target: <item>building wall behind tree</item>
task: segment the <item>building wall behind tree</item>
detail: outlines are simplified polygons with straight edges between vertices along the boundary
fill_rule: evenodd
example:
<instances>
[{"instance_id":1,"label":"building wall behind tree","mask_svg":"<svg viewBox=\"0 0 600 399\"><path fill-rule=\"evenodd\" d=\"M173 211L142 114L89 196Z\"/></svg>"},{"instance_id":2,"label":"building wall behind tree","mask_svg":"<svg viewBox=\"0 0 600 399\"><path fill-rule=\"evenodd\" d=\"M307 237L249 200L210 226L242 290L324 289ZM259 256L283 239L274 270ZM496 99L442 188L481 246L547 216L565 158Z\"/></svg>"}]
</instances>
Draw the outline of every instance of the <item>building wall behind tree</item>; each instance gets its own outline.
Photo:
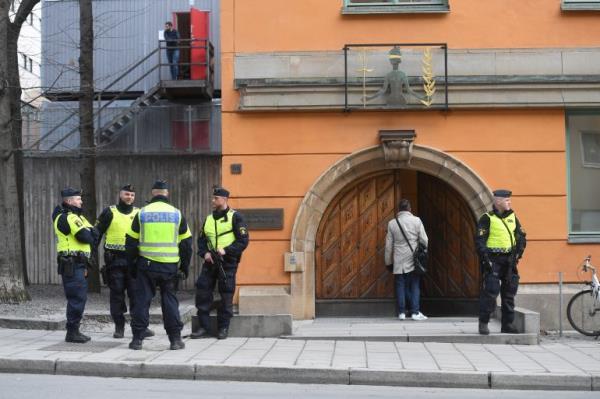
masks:
<instances>
[{"instance_id":1,"label":"building wall behind tree","mask_svg":"<svg viewBox=\"0 0 600 399\"><path fill-rule=\"evenodd\" d=\"M211 209L212 186L220 183L220 158L212 156L197 156L155 157L133 156L98 157L97 162L96 177L98 216L104 207L117 203L119 188L125 184L133 184L136 189L136 206L141 207L151 198L150 192L153 182L157 179L166 179L170 186L170 197L174 206L178 207L186 218L194 237L194 253L190 275L183 288L192 289L199 270L199 264L196 252L196 240L202 221ZM54 156L46 157L25 157L24 162L25 185L24 190L25 225L27 268L30 284L59 284L60 280L56 270L55 236L52 224L51 215L54 207L60 203L60 189L66 186L79 187L79 160L74 157Z\"/></svg>"},{"instance_id":2,"label":"building wall behind tree","mask_svg":"<svg viewBox=\"0 0 600 399\"><path fill-rule=\"evenodd\" d=\"M221 7L222 69L223 183L234 194L233 205L240 208L284 208L284 229L277 231L251 231L252 242L242 263L239 280L241 284L288 284L290 276L283 271L283 253L289 251L291 232L298 207L308 189L331 165L353 152L379 144L378 131L382 129L415 129L417 136L415 144L434 147L457 158L476 172L491 189L502 187L513 190L513 205L528 235L528 249L519 269L524 283L556 282L558 271L564 271L566 281L577 281L576 266L585 256L598 247L593 244L568 245L565 109L561 108L531 109L493 109L416 112L302 112L270 111L247 113L239 112L240 92L235 89L235 56L253 53L279 53L340 50L347 43L402 43L445 42L453 49L535 49L559 47L600 47L600 26L595 13L568 14L560 12L560 1L536 0L492 0L486 1L450 0L451 11L447 14L341 15L342 0L309 0L298 2L283 2L276 0L223 0ZM244 168L241 175L231 175L229 166L240 162ZM326 70L315 55L315 71ZM268 78L270 65L264 65L264 77ZM518 66L512 66L515 77L520 74Z\"/></svg>"}]
</instances>

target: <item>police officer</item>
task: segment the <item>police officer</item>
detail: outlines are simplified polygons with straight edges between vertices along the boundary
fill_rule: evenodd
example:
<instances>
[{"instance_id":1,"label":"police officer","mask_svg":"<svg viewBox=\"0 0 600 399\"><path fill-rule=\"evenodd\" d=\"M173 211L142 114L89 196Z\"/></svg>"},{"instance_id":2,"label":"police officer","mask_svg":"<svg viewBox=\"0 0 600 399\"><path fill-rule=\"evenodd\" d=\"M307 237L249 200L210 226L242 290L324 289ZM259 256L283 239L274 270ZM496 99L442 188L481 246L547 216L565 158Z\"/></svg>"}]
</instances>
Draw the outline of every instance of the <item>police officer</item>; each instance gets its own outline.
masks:
<instances>
[{"instance_id":1,"label":"police officer","mask_svg":"<svg viewBox=\"0 0 600 399\"><path fill-rule=\"evenodd\" d=\"M180 210L170 204L168 198L168 184L164 181L156 181L152 188L152 198L147 205L140 210L134 218L130 229L127 233L125 247L135 280L135 297L131 325L133 338L129 345L129 349L138 350L142 349L142 341L149 322L149 309L158 285L161 293L161 304L164 326L170 341L170 350L184 349L185 345L181 339L181 331L183 324L180 317L178 300L176 296L177 280L180 276L178 270L187 279L192 251L192 243L191 234L186 221Z\"/></svg>"},{"instance_id":2,"label":"police officer","mask_svg":"<svg viewBox=\"0 0 600 399\"><path fill-rule=\"evenodd\" d=\"M93 227L82 214L82 206L81 191L71 188L66 188L61 191L62 203L55 208L52 215L53 225L57 240L57 250L58 272L61 276L67 303L66 315L67 319L66 327L67 331L65 341L75 343L87 343L91 338L79 331L80 324L87 299L87 292L88 284L86 279L91 265L90 261L91 253L97 237L97 233Z\"/></svg>"},{"instance_id":3,"label":"police officer","mask_svg":"<svg viewBox=\"0 0 600 399\"><path fill-rule=\"evenodd\" d=\"M514 299L518 289L519 277L517 266L519 260L522 256L526 245L526 238L519 221L511 208L511 191L505 190L497 190L493 192L494 198L493 209L481 216L478 222L475 242L480 261L483 278L483 285L480 296L479 333L483 335L489 335L488 323L491 313L495 310L497 296L500 292L502 313L501 324L501 333L518 333L517 329L513 326L514 316Z\"/></svg>"},{"instance_id":4,"label":"police officer","mask_svg":"<svg viewBox=\"0 0 600 399\"><path fill-rule=\"evenodd\" d=\"M202 230L198 239L199 254L204 260L204 264L196 284L196 305L200 328L189 336L193 339L209 337L209 314L213 300L213 292L218 281L218 288L221 298L221 303L217 312L218 339L227 339L230 321L233 316L233 298L236 284L235 280L238 265L243 252L247 246L249 238L246 224L240 214L228 206L229 193L225 188L218 187L213 190L212 205L213 211L205 220Z\"/></svg>"},{"instance_id":5,"label":"police officer","mask_svg":"<svg viewBox=\"0 0 600 399\"><path fill-rule=\"evenodd\" d=\"M124 313L128 311L125 299L126 291L129 302L129 310L133 309L134 295L134 281L129 272L125 248L125 238L135 216L139 212L139 208L133 206L135 198L135 191L132 184L122 186L119 192L119 202L104 209L97 220L96 226L101 238L105 233L104 254L105 266L101 269L102 275L110 290L110 313L115 326L114 338L124 338L125 317ZM143 334L144 339L155 335L152 330L148 329Z\"/></svg>"}]
</instances>

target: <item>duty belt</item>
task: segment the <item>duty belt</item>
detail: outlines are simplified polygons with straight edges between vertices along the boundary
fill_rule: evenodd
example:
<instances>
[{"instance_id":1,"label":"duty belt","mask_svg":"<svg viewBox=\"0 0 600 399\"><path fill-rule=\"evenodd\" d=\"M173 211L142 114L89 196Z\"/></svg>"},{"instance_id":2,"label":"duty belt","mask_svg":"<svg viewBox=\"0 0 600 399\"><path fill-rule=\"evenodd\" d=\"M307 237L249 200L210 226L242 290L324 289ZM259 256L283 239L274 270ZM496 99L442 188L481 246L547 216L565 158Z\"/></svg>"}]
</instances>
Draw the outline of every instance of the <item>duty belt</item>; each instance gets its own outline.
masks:
<instances>
[{"instance_id":1,"label":"duty belt","mask_svg":"<svg viewBox=\"0 0 600 399\"><path fill-rule=\"evenodd\" d=\"M79 258L84 257L88 259L90 258L91 254L86 252L80 251L58 251L58 256L72 257L76 257Z\"/></svg>"},{"instance_id":2,"label":"duty belt","mask_svg":"<svg viewBox=\"0 0 600 399\"><path fill-rule=\"evenodd\" d=\"M513 249L511 248L487 248L487 250L489 254L493 254L504 255L512 253Z\"/></svg>"},{"instance_id":3,"label":"duty belt","mask_svg":"<svg viewBox=\"0 0 600 399\"><path fill-rule=\"evenodd\" d=\"M124 251L126 250L125 245L119 244L106 244L105 242L105 249L108 249L118 251Z\"/></svg>"}]
</instances>

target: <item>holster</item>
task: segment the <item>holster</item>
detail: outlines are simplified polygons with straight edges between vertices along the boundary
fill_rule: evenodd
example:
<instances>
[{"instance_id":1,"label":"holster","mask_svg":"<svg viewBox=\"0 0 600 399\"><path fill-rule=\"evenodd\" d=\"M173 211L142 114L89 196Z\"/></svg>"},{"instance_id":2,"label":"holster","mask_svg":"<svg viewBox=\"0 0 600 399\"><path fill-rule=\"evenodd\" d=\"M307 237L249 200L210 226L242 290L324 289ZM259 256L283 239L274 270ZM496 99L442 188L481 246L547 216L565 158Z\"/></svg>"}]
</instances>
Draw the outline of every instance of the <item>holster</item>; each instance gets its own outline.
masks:
<instances>
[{"instance_id":1,"label":"holster","mask_svg":"<svg viewBox=\"0 0 600 399\"><path fill-rule=\"evenodd\" d=\"M102 279L102 283L105 285L108 285L109 283L108 269L106 265L100 268L100 274Z\"/></svg>"},{"instance_id":2,"label":"holster","mask_svg":"<svg viewBox=\"0 0 600 399\"><path fill-rule=\"evenodd\" d=\"M58 274L63 276L66 277L72 277L74 274L74 263L75 263L74 259L70 256L65 256L61 255L57 257L58 269Z\"/></svg>"}]
</instances>

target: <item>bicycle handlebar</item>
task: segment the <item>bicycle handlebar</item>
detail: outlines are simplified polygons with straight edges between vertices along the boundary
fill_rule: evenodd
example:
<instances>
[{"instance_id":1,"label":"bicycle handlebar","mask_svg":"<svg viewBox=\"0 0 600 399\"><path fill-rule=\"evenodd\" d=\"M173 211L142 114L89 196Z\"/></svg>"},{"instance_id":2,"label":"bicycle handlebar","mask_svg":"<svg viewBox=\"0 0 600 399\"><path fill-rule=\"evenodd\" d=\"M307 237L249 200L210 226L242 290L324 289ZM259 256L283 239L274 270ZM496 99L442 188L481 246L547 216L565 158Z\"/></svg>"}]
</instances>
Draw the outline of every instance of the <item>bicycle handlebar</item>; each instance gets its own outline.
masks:
<instances>
[{"instance_id":1,"label":"bicycle handlebar","mask_svg":"<svg viewBox=\"0 0 600 399\"><path fill-rule=\"evenodd\" d=\"M590 269L594 272L596 271L596 268L595 267L591 265L591 255L588 255L585 259L583 264L582 267L585 273L586 272Z\"/></svg>"}]
</instances>

